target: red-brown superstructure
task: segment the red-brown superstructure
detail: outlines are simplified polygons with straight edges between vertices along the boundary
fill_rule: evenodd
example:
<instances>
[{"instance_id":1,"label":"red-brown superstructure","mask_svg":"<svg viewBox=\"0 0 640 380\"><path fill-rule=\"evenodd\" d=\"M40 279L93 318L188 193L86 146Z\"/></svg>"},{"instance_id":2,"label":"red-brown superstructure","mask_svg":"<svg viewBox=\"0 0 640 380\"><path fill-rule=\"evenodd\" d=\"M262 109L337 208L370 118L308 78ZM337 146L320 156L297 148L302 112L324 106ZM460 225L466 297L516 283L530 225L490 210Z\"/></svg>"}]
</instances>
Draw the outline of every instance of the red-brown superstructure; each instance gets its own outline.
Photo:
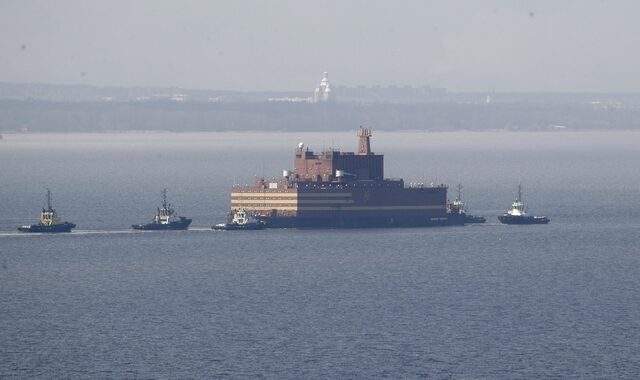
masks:
<instances>
[{"instance_id":1,"label":"red-brown superstructure","mask_svg":"<svg viewBox=\"0 0 640 380\"><path fill-rule=\"evenodd\" d=\"M359 134L359 152L342 152L332 149L316 154L300 143L295 152L294 171L285 170L281 180L256 179L254 186L234 186L231 195L231 211L242 209L249 211L271 228L292 227L300 228L307 227L370 227L427 226L463 224L458 212L451 212L447 202L447 185L413 185L406 187L403 179L384 179L384 155L372 153L370 146L371 131L361 127Z\"/></svg>"}]
</instances>

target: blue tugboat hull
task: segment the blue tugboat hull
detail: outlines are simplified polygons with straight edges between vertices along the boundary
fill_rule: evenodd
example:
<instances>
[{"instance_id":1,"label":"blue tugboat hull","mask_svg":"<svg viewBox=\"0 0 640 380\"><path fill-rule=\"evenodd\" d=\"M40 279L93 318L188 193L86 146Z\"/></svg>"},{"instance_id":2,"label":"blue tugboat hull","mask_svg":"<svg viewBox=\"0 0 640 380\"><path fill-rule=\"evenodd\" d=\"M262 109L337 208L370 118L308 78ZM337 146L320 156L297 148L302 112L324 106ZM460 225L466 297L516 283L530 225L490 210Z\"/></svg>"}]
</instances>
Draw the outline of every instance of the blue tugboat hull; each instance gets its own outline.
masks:
<instances>
[{"instance_id":1,"label":"blue tugboat hull","mask_svg":"<svg viewBox=\"0 0 640 380\"><path fill-rule=\"evenodd\" d=\"M138 230L186 230L189 226L193 219L189 219L185 218L178 221L168 223L168 224L153 223L132 225L132 228Z\"/></svg>"},{"instance_id":2,"label":"blue tugboat hull","mask_svg":"<svg viewBox=\"0 0 640 380\"><path fill-rule=\"evenodd\" d=\"M229 223L225 223L227 224L215 225L211 227L214 230L236 231L247 230L261 230L265 228L265 223L251 223L243 224Z\"/></svg>"},{"instance_id":3,"label":"blue tugboat hull","mask_svg":"<svg viewBox=\"0 0 640 380\"><path fill-rule=\"evenodd\" d=\"M465 223L484 223L486 222L486 218L482 216L465 215Z\"/></svg>"},{"instance_id":4,"label":"blue tugboat hull","mask_svg":"<svg viewBox=\"0 0 640 380\"><path fill-rule=\"evenodd\" d=\"M37 224L19 227L18 226L18 230L22 232L33 233L56 233L71 232L71 229L76 227L77 224L66 222L62 224L48 225L43 225Z\"/></svg>"},{"instance_id":5,"label":"blue tugboat hull","mask_svg":"<svg viewBox=\"0 0 640 380\"><path fill-rule=\"evenodd\" d=\"M520 225L539 224L546 224L550 222L550 219L546 217L526 216L517 216L503 215L498 217L499 221L504 224L516 224Z\"/></svg>"}]
</instances>

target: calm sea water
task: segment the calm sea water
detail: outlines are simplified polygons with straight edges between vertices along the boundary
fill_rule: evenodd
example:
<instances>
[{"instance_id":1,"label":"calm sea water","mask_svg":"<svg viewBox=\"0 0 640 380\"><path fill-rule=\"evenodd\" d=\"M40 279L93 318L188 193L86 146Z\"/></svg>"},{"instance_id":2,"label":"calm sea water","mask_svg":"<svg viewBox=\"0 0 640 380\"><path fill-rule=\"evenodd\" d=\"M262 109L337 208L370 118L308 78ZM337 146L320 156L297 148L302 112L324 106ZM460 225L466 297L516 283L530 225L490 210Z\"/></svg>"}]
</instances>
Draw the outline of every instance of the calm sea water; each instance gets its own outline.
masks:
<instances>
[{"instance_id":1,"label":"calm sea water","mask_svg":"<svg viewBox=\"0 0 640 380\"><path fill-rule=\"evenodd\" d=\"M640 133L375 133L372 150L385 153L387 177L403 177L408 182L462 184L471 213L488 216L488 224L425 229L317 230L271 230L242 233L214 232L207 227L224 219L229 206L229 187L234 183L252 183L255 176L277 177L292 166L293 150L301 140L316 150L331 147L354 150L357 142L353 134L107 134L5 135L0 144L0 377L83 378L530 378L534 377L591 378L639 378L640 369ZM14 232L18 225L36 222L47 186L52 189L54 206L63 218L79 225L72 234L27 235ZM194 218L192 231L132 232L129 225L149 221L159 203L163 186L179 214ZM531 213L548 215L553 222L545 226L503 226L495 217L509 207L520 181Z\"/></svg>"}]
</instances>

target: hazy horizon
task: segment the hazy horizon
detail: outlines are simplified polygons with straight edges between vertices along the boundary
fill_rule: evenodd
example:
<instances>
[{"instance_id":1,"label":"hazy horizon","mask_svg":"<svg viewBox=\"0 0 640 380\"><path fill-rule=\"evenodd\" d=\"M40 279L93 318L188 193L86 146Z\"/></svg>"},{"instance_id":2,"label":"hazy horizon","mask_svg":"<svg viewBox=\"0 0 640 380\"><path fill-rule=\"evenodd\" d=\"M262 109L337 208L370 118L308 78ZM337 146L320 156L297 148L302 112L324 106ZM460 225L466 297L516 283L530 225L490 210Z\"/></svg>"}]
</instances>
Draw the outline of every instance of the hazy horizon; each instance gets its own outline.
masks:
<instances>
[{"instance_id":1,"label":"hazy horizon","mask_svg":"<svg viewBox=\"0 0 640 380\"><path fill-rule=\"evenodd\" d=\"M432 1L347 1L304 2L288 0L269 2L245 0L230 2L113 1L101 3L74 1L3 1L0 6L0 82L136 87L177 87L195 89L250 91L311 91L319 82L324 71L328 71L333 85L403 85L443 87L452 92L594 92L627 93L640 92L640 79L634 72L640 64L640 28L634 17L640 5L632 1L453 1L444 3Z\"/></svg>"}]
</instances>

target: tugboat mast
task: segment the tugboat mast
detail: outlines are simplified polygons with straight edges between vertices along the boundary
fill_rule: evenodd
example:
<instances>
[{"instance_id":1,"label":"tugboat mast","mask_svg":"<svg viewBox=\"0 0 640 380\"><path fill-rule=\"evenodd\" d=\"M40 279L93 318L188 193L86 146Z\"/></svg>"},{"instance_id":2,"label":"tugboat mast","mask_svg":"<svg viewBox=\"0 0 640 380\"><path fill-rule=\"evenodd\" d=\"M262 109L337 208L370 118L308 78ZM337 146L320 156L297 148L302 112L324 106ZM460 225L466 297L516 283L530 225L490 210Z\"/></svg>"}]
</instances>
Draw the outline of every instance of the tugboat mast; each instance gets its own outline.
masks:
<instances>
[{"instance_id":1,"label":"tugboat mast","mask_svg":"<svg viewBox=\"0 0 640 380\"><path fill-rule=\"evenodd\" d=\"M167 192L166 188L163 188L162 190L163 204L162 204L164 209L167 209Z\"/></svg>"},{"instance_id":2,"label":"tugboat mast","mask_svg":"<svg viewBox=\"0 0 640 380\"><path fill-rule=\"evenodd\" d=\"M46 188L47 192L46 196L47 204L47 211L51 211L52 210L51 203L51 193L49 188Z\"/></svg>"},{"instance_id":3,"label":"tugboat mast","mask_svg":"<svg viewBox=\"0 0 640 380\"><path fill-rule=\"evenodd\" d=\"M521 192L522 194L522 189L521 182L518 186L518 193L517 202L521 202L522 201Z\"/></svg>"}]
</instances>

